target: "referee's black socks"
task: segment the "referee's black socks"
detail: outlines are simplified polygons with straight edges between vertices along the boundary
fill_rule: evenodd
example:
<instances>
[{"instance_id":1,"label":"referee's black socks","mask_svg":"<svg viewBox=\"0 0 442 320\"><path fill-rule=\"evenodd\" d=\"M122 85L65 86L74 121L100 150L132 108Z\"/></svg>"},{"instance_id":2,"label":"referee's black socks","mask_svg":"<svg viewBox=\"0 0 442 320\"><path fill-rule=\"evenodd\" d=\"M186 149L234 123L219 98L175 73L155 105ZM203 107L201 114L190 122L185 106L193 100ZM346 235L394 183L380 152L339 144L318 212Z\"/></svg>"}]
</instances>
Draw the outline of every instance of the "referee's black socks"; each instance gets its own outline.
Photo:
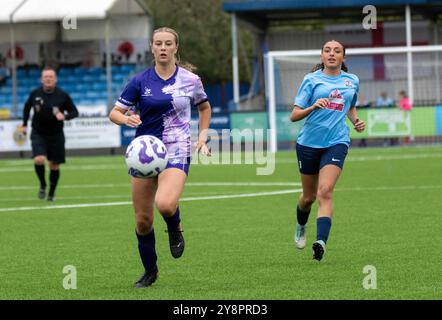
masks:
<instances>
[{"instance_id":1,"label":"referee's black socks","mask_svg":"<svg viewBox=\"0 0 442 320\"><path fill-rule=\"evenodd\" d=\"M35 171L40 182L40 188L46 188L45 171L45 165L40 165L34 164Z\"/></svg>"},{"instance_id":2,"label":"referee's black socks","mask_svg":"<svg viewBox=\"0 0 442 320\"><path fill-rule=\"evenodd\" d=\"M51 197L53 197L55 193L55 191L59 178L60 174L60 170L50 170L49 180L50 182L50 188L48 196Z\"/></svg>"}]
</instances>

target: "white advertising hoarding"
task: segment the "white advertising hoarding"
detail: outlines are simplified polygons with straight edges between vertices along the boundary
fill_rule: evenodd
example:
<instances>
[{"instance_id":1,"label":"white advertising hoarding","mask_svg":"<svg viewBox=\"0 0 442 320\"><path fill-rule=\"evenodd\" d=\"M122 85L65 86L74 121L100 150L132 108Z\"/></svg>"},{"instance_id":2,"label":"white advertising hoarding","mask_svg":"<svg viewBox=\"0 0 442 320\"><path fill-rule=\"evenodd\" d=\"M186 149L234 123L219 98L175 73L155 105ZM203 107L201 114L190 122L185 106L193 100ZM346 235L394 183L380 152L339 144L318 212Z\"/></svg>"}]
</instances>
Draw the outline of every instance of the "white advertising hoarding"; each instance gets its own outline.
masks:
<instances>
[{"instance_id":1,"label":"white advertising hoarding","mask_svg":"<svg viewBox=\"0 0 442 320\"><path fill-rule=\"evenodd\" d=\"M121 140L120 127L114 124L106 117L96 117L92 118L77 118L71 121L65 121L64 126L64 130L66 141L66 149L108 148L121 146ZM20 133L19 128L22 123L21 121L0 121L0 152L5 151L26 151L31 150L31 145L29 139L29 134L24 138Z\"/></svg>"}]
</instances>

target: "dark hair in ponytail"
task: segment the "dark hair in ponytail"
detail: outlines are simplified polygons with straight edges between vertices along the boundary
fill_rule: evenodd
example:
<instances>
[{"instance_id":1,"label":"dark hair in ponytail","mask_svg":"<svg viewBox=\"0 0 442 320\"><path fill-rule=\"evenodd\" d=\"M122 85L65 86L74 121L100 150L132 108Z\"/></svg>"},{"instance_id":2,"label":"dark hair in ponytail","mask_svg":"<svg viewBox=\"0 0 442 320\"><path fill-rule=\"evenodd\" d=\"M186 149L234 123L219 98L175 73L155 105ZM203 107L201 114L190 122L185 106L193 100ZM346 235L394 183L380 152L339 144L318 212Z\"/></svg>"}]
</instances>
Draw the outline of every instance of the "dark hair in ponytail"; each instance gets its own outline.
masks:
<instances>
[{"instance_id":1,"label":"dark hair in ponytail","mask_svg":"<svg viewBox=\"0 0 442 320\"><path fill-rule=\"evenodd\" d=\"M324 63L318 63L312 68L311 72L314 72L318 70L323 70L325 66L324 67ZM345 48L339 41L333 40L329 40L324 43L321 49L321 54L323 51L323 47L324 49L325 44L332 41L337 42L341 45L343 49L343 54L345 58ZM344 62L343 62L341 66L341 70L345 71L343 72L348 72L348 69Z\"/></svg>"}]
</instances>

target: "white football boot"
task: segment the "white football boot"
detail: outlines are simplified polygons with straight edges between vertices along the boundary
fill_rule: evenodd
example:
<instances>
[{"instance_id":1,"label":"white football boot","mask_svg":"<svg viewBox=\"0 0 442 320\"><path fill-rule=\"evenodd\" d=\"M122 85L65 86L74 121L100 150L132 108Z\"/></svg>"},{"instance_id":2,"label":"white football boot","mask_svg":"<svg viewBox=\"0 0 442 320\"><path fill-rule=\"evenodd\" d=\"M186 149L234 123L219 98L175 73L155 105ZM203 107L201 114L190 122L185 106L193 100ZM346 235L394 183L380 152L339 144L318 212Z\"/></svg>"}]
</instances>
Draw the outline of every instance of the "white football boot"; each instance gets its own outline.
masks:
<instances>
[{"instance_id":1,"label":"white football boot","mask_svg":"<svg viewBox=\"0 0 442 320\"><path fill-rule=\"evenodd\" d=\"M298 223L297 222L295 233L294 240L296 248L301 249L303 249L306 245L306 225L303 226Z\"/></svg>"}]
</instances>

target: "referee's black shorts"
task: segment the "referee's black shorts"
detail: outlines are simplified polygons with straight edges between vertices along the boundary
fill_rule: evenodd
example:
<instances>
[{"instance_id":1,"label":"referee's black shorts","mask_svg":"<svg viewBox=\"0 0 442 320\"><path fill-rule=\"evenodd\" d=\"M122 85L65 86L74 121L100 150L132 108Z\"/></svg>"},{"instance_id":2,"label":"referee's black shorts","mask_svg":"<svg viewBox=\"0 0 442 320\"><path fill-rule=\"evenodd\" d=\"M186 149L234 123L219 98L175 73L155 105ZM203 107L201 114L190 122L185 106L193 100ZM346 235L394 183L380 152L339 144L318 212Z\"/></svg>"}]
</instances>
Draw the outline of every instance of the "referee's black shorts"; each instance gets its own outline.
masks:
<instances>
[{"instance_id":1,"label":"referee's black shorts","mask_svg":"<svg viewBox=\"0 0 442 320\"><path fill-rule=\"evenodd\" d=\"M52 135L44 135L32 130L31 134L32 150L32 157L41 156L41 155L45 156L50 161L58 164L65 163L65 138L63 132Z\"/></svg>"}]
</instances>

